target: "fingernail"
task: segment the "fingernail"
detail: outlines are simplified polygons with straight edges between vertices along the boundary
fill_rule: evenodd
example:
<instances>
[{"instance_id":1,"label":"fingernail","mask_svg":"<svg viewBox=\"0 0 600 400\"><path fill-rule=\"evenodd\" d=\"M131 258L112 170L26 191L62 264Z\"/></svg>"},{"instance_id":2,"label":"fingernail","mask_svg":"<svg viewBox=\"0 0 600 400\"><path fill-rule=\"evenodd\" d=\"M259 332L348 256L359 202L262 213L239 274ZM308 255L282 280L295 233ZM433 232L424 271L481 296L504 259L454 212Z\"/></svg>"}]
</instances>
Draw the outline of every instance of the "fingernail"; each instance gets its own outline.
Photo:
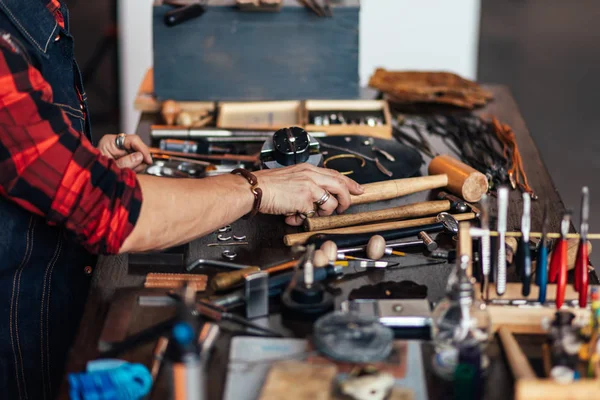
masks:
<instances>
[{"instance_id":1,"label":"fingernail","mask_svg":"<svg viewBox=\"0 0 600 400\"><path fill-rule=\"evenodd\" d=\"M141 162L143 158L143 157L142 153L138 152L134 153L133 152L132 158L134 162Z\"/></svg>"}]
</instances>

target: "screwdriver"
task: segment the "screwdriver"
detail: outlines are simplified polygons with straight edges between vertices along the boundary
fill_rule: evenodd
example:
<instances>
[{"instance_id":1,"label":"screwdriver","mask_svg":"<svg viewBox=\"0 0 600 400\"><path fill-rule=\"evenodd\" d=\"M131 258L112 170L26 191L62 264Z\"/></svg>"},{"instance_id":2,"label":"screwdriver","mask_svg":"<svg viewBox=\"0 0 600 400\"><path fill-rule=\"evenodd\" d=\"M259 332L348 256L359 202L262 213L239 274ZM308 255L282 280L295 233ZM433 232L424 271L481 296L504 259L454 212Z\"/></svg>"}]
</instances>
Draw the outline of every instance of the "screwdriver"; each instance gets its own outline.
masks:
<instances>
[{"instance_id":1,"label":"screwdriver","mask_svg":"<svg viewBox=\"0 0 600 400\"><path fill-rule=\"evenodd\" d=\"M588 252L587 239L589 227L588 223L589 213L589 192L588 187L583 187L582 190L581 213L580 240L577 252L575 264L575 290L579 292L579 307L586 307L587 303L588 285L588 276L587 267L589 263L589 256Z\"/></svg>"},{"instance_id":2,"label":"screwdriver","mask_svg":"<svg viewBox=\"0 0 600 400\"><path fill-rule=\"evenodd\" d=\"M528 296L530 292L531 280L531 257L529 245L529 235L531 228L531 199L529 193L523 193L523 211L521 225L521 229L522 235L519 242L517 250L517 261L516 259L517 271L520 273L522 282L522 296Z\"/></svg>"},{"instance_id":3,"label":"screwdriver","mask_svg":"<svg viewBox=\"0 0 600 400\"><path fill-rule=\"evenodd\" d=\"M539 243L537 254L536 283L539 287L539 294L538 301L543 304L546 302L546 292L548 276L548 259L547 236L548 225L549 221L548 214L548 202L546 202L544 207L542 231L542 236Z\"/></svg>"},{"instance_id":4,"label":"screwdriver","mask_svg":"<svg viewBox=\"0 0 600 400\"><path fill-rule=\"evenodd\" d=\"M498 204L497 229L498 233L498 246L496 276L496 290L498 295L501 296L505 293L506 289L507 270L506 259L506 244L505 235L507 228L508 196L508 187L501 187L497 190Z\"/></svg>"},{"instance_id":5,"label":"screwdriver","mask_svg":"<svg viewBox=\"0 0 600 400\"><path fill-rule=\"evenodd\" d=\"M489 230L490 229L489 222L489 198L484 194L480 202L481 208L480 221L481 227L484 233L480 238L481 254L481 265L483 280L482 290L486 295L487 299L487 292L491 267L491 248Z\"/></svg>"},{"instance_id":6,"label":"screwdriver","mask_svg":"<svg viewBox=\"0 0 600 400\"><path fill-rule=\"evenodd\" d=\"M556 303L557 309L560 309L563 304L566 290L567 272L567 241L566 236L569 230L571 218L570 212L566 212L563 217L561 224L561 237L556 244L550 263L549 278L551 282L557 282Z\"/></svg>"}]
</instances>

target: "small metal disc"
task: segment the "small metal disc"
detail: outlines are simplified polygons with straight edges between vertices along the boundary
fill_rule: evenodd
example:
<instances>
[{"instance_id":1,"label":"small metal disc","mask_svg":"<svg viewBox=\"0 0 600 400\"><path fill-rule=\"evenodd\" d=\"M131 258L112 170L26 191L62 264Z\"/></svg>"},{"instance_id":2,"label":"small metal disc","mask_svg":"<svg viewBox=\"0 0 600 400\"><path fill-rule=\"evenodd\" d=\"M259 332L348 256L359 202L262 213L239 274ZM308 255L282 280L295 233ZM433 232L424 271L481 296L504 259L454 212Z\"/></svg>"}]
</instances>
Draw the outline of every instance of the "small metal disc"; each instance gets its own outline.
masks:
<instances>
[{"instance_id":1,"label":"small metal disc","mask_svg":"<svg viewBox=\"0 0 600 400\"><path fill-rule=\"evenodd\" d=\"M247 239L246 235L242 235L238 236L239 235L233 235L233 239L236 241L243 241Z\"/></svg>"},{"instance_id":2,"label":"small metal disc","mask_svg":"<svg viewBox=\"0 0 600 400\"><path fill-rule=\"evenodd\" d=\"M230 250L225 250L222 252L222 256L227 259L229 260L233 260L237 257L237 253L234 252Z\"/></svg>"},{"instance_id":3,"label":"small metal disc","mask_svg":"<svg viewBox=\"0 0 600 400\"><path fill-rule=\"evenodd\" d=\"M227 235L227 236L222 234L218 234L217 237L218 240L221 241L227 241L232 239L231 235Z\"/></svg>"}]
</instances>

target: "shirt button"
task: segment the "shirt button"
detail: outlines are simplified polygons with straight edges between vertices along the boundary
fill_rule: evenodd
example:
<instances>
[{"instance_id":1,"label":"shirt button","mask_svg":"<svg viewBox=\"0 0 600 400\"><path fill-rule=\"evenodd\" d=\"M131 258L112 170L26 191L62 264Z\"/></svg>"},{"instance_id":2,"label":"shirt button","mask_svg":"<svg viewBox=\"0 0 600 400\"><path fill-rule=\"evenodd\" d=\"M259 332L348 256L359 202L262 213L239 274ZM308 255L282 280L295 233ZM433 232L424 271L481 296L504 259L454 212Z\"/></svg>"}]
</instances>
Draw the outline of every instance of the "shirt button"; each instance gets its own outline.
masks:
<instances>
[{"instance_id":1,"label":"shirt button","mask_svg":"<svg viewBox=\"0 0 600 400\"><path fill-rule=\"evenodd\" d=\"M84 111L84 104L82 103L80 103L80 110L83 111Z\"/></svg>"},{"instance_id":2,"label":"shirt button","mask_svg":"<svg viewBox=\"0 0 600 400\"><path fill-rule=\"evenodd\" d=\"M54 39L55 42L59 41L61 37L61 35L59 34L57 34Z\"/></svg>"},{"instance_id":3,"label":"shirt button","mask_svg":"<svg viewBox=\"0 0 600 400\"><path fill-rule=\"evenodd\" d=\"M87 275L91 275L93 271L92 267L90 266L86 266L84 269L84 273Z\"/></svg>"}]
</instances>

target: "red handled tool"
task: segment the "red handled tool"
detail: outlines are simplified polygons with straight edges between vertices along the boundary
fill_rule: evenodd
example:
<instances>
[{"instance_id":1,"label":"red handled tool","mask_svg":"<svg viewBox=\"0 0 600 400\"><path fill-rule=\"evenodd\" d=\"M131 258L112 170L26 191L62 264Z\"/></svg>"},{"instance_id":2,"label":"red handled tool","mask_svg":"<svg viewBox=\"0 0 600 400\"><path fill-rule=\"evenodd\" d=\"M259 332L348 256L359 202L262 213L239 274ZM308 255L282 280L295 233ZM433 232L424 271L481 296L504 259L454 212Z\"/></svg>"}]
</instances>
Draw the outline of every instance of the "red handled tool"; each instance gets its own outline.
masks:
<instances>
[{"instance_id":1,"label":"red handled tool","mask_svg":"<svg viewBox=\"0 0 600 400\"><path fill-rule=\"evenodd\" d=\"M589 192L588 187L583 187L582 190L581 215L580 238L575 264L575 289L579 294L579 307L586 307L587 303L588 287L588 270L589 259L587 242L587 238L589 227L588 223L589 213Z\"/></svg>"},{"instance_id":2,"label":"red handled tool","mask_svg":"<svg viewBox=\"0 0 600 400\"><path fill-rule=\"evenodd\" d=\"M557 283L556 304L557 309L560 309L564 302L567 279L567 249L568 249L566 236L567 236L570 226L571 218L570 212L566 212L563 217L561 224L561 237L557 242L553 252L550 268L551 267L550 275L552 276L553 270L554 268Z\"/></svg>"}]
</instances>

